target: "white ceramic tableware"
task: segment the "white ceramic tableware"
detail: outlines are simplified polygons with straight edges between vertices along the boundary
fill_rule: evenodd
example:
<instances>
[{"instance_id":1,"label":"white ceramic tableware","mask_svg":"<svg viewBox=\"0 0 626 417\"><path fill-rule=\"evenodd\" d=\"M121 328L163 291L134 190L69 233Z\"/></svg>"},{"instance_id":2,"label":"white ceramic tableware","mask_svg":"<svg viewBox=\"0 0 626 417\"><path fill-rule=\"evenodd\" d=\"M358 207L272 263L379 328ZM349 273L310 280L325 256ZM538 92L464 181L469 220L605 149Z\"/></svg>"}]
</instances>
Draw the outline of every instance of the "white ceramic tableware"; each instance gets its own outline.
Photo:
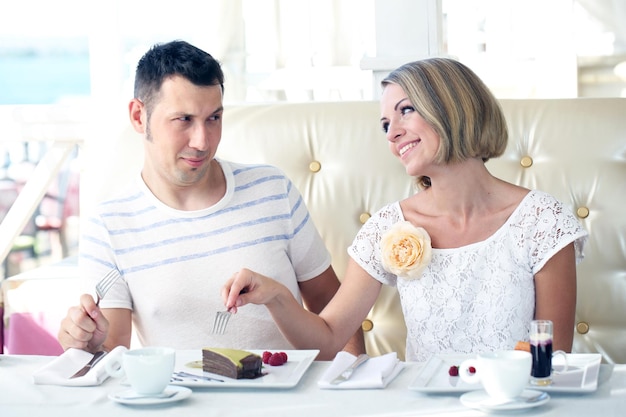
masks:
<instances>
[{"instance_id":1,"label":"white ceramic tableware","mask_svg":"<svg viewBox=\"0 0 626 417\"><path fill-rule=\"evenodd\" d=\"M508 400L500 400L492 398L485 392L481 390L477 391L471 391L464 394L459 398L462 404L470 408L481 410L487 412L504 412L521 410L538 407L544 404L550 400L550 396L545 392L526 389L518 397Z\"/></svg>"},{"instance_id":2,"label":"white ceramic tableware","mask_svg":"<svg viewBox=\"0 0 626 417\"><path fill-rule=\"evenodd\" d=\"M159 347L148 347L144 348L129 350L125 351L108 360L104 366L108 374L114 377L121 377L125 375L133 391L139 395L154 396L162 393L169 384L175 365L175 350L171 348Z\"/></svg>"},{"instance_id":3,"label":"white ceramic tableware","mask_svg":"<svg viewBox=\"0 0 626 417\"><path fill-rule=\"evenodd\" d=\"M502 351L483 353L478 354L475 358L469 359L461 363L459 367L459 375L464 382L475 383L480 381L485 391L490 397L500 400L509 400L519 396L524 390L529 381L532 363L532 357L530 353L523 351L509 350L511 351Z\"/></svg>"},{"instance_id":4,"label":"white ceramic tableware","mask_svg":"<svg viewBox=\"0 0 626 417\"><path fill-rule=\"evenodd\" d=\"M189 397L192 393L191 389L184 387L169 385L161 394L145 396L136 394L132 389L109 394L110 399L118 403L130 405L145 405L162 404L180 401Z\"/></svg>"},{"instance_id":5,"label":"white ceramic tableware","mask_svg":"<svg viewBox=\"0 0 626 417\"><path fill-rule=\"evenodd\" d=\"M255 390L262 389L286 389L295 387L301 380L319 353L319 350L287 350L283 351L288 355L288 362L280 366L264 366L263 371L265 375L261 378L251 379L234 379L211 373L204 373L202 369L202 361L198 359L200 352L196 350L192 351L177 351L177 362L182 365L176 369L170 385L183 386L195 388L211 388L226 389L239 388ZM263 349L251 349L250 352L262 355L264 351ZM197 374L196 379L191 375Z\"/></svg>"}]
</instances>

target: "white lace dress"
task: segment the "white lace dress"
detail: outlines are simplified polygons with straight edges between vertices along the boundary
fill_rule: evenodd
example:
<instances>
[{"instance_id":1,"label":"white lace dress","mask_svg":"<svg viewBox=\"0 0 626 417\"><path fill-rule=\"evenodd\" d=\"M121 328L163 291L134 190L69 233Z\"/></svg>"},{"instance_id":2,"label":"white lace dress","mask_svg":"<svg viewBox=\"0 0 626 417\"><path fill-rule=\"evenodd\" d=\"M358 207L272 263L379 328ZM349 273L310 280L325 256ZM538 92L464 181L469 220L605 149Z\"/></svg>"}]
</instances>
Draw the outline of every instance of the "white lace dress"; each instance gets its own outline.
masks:
<instances>
[{"instance_id":1,"label":"white lace dress","mask_svg":"<svg viewBox=\"0 0 626 417\"><path fill-rule=\"evenodd\" d=\"M372 276L384 284L397 286L407 327L406 361L425 361L434 353L468 353L513 348L518 340L527 340L535 303L534 276L554 254L571 242L575 242L577 263L582 259L587 233L575 217L550 195L539 191L530 191L502 227L486 240L458 248L448 249L433 249L432 260L420 279L406 280L385 271L382 266L379 243L382 235L395 223L404 219L398 202L383 207L362 227L348 250L350 256Z\"/></svg>"}]
</instances>

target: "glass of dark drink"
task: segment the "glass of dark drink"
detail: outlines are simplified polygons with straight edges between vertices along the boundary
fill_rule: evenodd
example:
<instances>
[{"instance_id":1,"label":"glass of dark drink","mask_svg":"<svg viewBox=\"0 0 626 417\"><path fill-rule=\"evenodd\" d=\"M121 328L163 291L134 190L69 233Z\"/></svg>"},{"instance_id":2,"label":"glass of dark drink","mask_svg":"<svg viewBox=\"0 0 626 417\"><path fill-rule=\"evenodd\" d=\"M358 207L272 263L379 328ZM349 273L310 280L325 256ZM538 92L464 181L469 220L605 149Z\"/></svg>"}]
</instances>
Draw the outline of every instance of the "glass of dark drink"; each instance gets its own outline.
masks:
<instances>
[{"instance_id":1,"label":"glass of dark drink","mask_svg":"<svg viewBox=\"0 0 626 417\"><path fill-rule=\"evenodd\" d=\"M534 320L531 322L530 335L530 348L532 357L531 380L531 384L539 386L544 386L552 384L552 372L553 374L552 361L553 357L557 355L562 355L565 362L564 371L567 371L567 356L565 352L560 350L553 352L553 323L549 320Z\"/></svg>"}]
</instances>

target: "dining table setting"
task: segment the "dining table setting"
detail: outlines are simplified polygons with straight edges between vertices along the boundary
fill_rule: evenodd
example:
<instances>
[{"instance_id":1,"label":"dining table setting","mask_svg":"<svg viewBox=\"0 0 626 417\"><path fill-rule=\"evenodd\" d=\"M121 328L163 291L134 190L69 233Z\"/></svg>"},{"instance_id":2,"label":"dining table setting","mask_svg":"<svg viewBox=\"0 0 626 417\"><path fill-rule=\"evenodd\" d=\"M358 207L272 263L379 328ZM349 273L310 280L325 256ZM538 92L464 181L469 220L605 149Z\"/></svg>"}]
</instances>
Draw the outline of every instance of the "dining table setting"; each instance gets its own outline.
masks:
<instances>
[{"instance_id":1,"label":"dining table setting","mask_svg":"<svg viewBox=\"0 0 626 417\"><path fill-rule=\"evenodd\" d=\"M481 382L467 382L450 370L477 356L469 354L434 355L427 362L402 362L394 352L379 356L358 358L346 352L339 352L333 361L316 361L318 350L292 350L284 352L288 360L279 366L263 365L263 376L255 379L234 379L202 371L202 350L176 350L173 371L165 389L157 395L140 396L133 392L126 377L113 374L111 370L113 358L122 354L127 348L119 347L107 354L96 357L92 353L71 349L58 356L24 355L0 355L0 417L37 416L139 416L178 415L187 417L200 416L268 416L328 417L337 416L473 416L496 415L582 416L622 416L626 407L626 364L603 364L601 355L591 353L567 354L567 367L562 367L555 358L554 374L550 385L539 387L528 384L522 393L513 400L500 401L486 400ZM263 349L249 349L260 356Z\"/></svg>"}]
</instances>

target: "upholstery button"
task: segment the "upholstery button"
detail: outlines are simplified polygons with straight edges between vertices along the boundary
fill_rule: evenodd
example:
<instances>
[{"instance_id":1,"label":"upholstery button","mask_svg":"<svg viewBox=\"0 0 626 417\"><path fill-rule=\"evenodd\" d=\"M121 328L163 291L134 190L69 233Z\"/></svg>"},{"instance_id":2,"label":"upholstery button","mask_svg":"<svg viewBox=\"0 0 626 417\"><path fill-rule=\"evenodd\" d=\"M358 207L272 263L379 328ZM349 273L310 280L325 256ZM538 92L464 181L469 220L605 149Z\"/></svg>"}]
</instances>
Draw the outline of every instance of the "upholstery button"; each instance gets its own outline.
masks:
<instances>
[{"instance_id":1,"label":"upholstery button","mask_svg":"<svg viewBox=\"0 0 626 417\"><path fill-rule=\"evenodd\" d=\"M589 324L585 322L580 322L576 324L576 329L579 334L587 334L589 330Z\"/></svg>"},{"instance_id":2,"label":"upholstery button","mask_svg":"<svg viewBox=\"0 0 626 417\"><path fill-rule=\"evenodd\" d=\"M320 162L316 161L312 161L309 165L309 168L311 172L317 172L321 170L321 166Z\"/></svg>"},{"instance_id":3,"label":"upholstery button","mask_svg":"<svg viewBox=\"0 0 626 417\"><path fill-rule=\"evenodd\" d=\"M369 213L365 212L361 214L360 213L359 219L362 224L365 224L367 221L371 216Z\"/></svg>"},{"instance_id":4,"label":"upholstery button","mask_svg":"<svg viewBox=\"0 0 626 417\"><path fill-rule=\"evenodd\" d=\"M372 330L374 326L373 327L373 322L369 319L365 319L362 323L362 329L364 332L368 332Z\"/></svg>"},{"instance_id":5,"label":"upholstery button","mask_svg":"<svg viewBox=\"0 0 626 417\"><path fill-rule=\"evenodd\" d=\"M583 206L584 207L579 207L576 211L577 216L580 218L587 218L589 214L589 210L588 208Z\"/></svg>"},{"instance_id":6,"label":"upholstery button","mask_svg":"<svg viewBox=\"0 0 626 417\"><path fill-rule=\"evenodd\" d=\"M520 162L521 166L527 168L533 165L533 159L529 156L525 156L521 158Z\"/></svg>"}]
</instances>

